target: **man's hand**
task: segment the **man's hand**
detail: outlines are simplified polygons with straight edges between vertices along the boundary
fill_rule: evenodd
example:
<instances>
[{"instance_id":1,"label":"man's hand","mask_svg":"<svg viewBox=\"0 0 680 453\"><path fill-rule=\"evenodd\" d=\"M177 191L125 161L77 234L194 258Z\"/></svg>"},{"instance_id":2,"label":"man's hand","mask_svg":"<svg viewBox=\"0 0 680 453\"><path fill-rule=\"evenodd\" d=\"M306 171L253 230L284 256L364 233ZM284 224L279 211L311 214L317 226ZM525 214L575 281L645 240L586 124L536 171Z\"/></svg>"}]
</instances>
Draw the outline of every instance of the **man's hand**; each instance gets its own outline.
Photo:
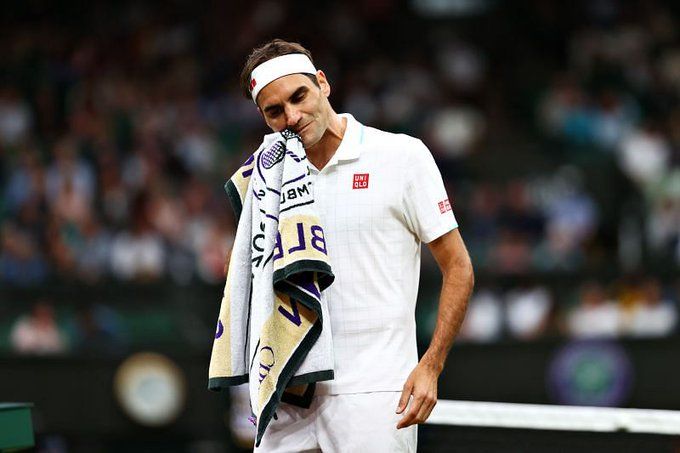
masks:
<instances>
[{"instance_id":1,"label":"man's hand","mask_svg":"<svg viewBox=\"0 0 680 453\"><path fill-rule=\"evenodd\" d=\"M437 382L441 369L423 358L414 369L409 376L404 385L400 400L396 412L402 414L408 405L408 409L397 425L398 429L425 422L429 416L437 402ZM413 397L409 406L409 399L413 396Z\"/></svg>"}]
</instances>

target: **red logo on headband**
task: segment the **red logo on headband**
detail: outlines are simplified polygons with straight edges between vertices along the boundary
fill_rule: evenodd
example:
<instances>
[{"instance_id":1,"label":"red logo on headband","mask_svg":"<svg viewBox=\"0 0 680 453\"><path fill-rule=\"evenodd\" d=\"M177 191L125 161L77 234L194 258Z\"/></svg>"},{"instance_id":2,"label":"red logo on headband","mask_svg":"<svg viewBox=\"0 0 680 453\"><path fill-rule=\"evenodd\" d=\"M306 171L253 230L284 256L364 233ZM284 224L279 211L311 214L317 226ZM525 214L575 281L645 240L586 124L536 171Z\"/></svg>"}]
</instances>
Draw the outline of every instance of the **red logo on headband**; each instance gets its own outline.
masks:
<instances>
[{"instance_id":1,"label":"red logo on headband","mask_svg":"<svg viewBox=\"0 0 680 453\"><path fill-rule=\"evenodd\" d=\"M253 78L250 83L250 90L252 91L256 85L256 80Z\"/></svg>"}]
</instances>

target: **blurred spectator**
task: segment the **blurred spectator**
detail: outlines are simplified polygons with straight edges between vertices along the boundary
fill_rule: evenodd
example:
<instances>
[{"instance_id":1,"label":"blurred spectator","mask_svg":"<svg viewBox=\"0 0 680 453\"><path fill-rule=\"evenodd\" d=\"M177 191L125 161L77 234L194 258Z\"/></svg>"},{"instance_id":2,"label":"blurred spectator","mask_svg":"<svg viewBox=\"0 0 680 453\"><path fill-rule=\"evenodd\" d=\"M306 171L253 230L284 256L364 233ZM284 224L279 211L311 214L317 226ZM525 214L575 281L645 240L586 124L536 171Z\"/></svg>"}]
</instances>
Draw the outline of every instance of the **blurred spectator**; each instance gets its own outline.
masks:
<instances>
[{"instance_id":1,"label":"blurred spectator","mask_svg":"<svg viewBox=\"0 0 680 453\"><path fill-rule=\"evenodd\" d=\"M44 171L36 152L32 149L25 149L18 155L18 164L12 170L5 188L4 193L5 204L10 212L15 213L23 206L28 203L39 203L43 198L45 189L44 176Z\"/></svg>"},{"instance_id":2,"label":"blurred spectator","mask_svg":"<svg viewBox=\"0 0 680 453\"><path fill-rule=\"evenodd\" d=\"M110 233L103 226L95 216L91 215L84 220L79 233L79 237L76 252L76 266L78 270L78 274L84 281L91 282L97 281L108 274L110 270L112 238Z\"/></svg>"},{"instance_id":3,"label":"blurred spectator","mask_svg":"<svg viewBox=\"0 0 680 453\"><path fill-rule=\"evenodd\" d=\"M47 276L47 265L39 250L35 241L26 233L18 230L15 225L7 222L1 225L0 236L1 240L0 257L0 281L4 282L11 285L24 286L43 282Z\"/></svg>"},{"instance_id":4,"label":"blurred spectator","mask_svg":"<svg viewBox=\"0 0 680 453\"><path fill-rule=\"evenodd\" d=\"M469 302L465 318L459 334L456 341L487 342L491 342L500 339L503 333L504 317L502 302L496 293L487 288L482 288L477 290Z\"/></svg>"},{"instance_id":5,"label":"blurred spectator","mask_svg":"<svg viewBox=\"0 0 680 453\"><path fill-rule=\"evenodd\" d=\"M553 310L553 301L548 289L539 285L522 288L517 288L509 291L506 296L506 319L508 332L514 338L524 340L530 340L538 338L548 333L551 323L551 318Z\"/></svg>"},{"instance_id":6,"label":"blurred spectator","mask_svg":"<svg viewBox=\"0 0 680 453\"><path fill-rule=\"evenodd\" d=\"M544 229L544 217L530 196L526 183L520 180L513 180L507 185L503 194L504 201L499 214L498 223L501 228L493 251L492 266L497 272L514 274L527 272L531 268L532 250L542 236Z\"/></svg>"},{"instance_id":7,"label":"blurred spectator","mask_svg":"<svg viewBox=\"0 0 680 453\"><path fill-rule=\"evenodd\" d=\"M507 184L504 191L505 202L500 214L499 223L510 231L526 234L528 240L532 243L536 243L543 234L545 225L545 219L543 214L535 202L530 192L527 182L516 179Z\"/></svg>"},{"instance_id":8,"label":"blurred spectator","mask_svg":"<svg viewBox=\"0 0 680 453\"><path fill-rule=\"evenodd\" d=\"M531 245L526 234L520 231L506 229L501 229L492 247L491 256L489 261L488 268L500 274L510 274L519 275L527 273L531 267Z\"/></svg>"},{"instance_id":9,"label":"blurred spectator","mask_svg":"<svg viewBox=\"0 0 680 453\"><path fill-rule=\"evenodd\" d=\"M680 93L680 49L674 48L666 49L660 57L658 61L658 68L662 82L666 84L673 92Z\"/></svg>"},{"instance_id":10,"label":"blurred spectator","mask_svg":"<svg viewBox=\"0 0 680 453\"><path fill-rule=\"evenodd\" d=\"M77 214L87 210L95 194L95 181L93 172L89 164L78 157L75 143L73 139L67 137L60 140L54 147L54 160L47 170L45 177L45 196L52 207L60 201L66 204L68 209L75 210ZM59 199L64 196L66 200Z\"/></svg>"},{"instance_id":11,"label":"blurred spectator","mask_svg":"<svg viewBox=\"0 0 680 453\"><path fill-rule=\"evenodd\" d=\"M467 93L477 91L483 82L486 66L486 62L480 51L469 44L456 39L447 39L445 38L440 40L436 56L437 60L438 68L444 80L450 84L455 90Z\"/></svg>"},{"instance_id":12,"label":"blurred spectator","mask_svg":"<svg viewBox=\"0 0 680 453\"><path fill-rule=\"evenodd\" d=\"M10 337L12 348L17 352L23 354L35 354L42 355L63 353L68 349L68 345L65 335L61 332L56 319L52 305L46 301L40 301L34 305L32 312L29 315L21 316L14 324L11 330Z\"/></svg>"},{"instance_id":13,"label":"blurred spectator","mask_svg":"<svg viewBox=\"0 0 680 453\"><path fill-rule=\"evenodd\" d=\"M620 157L619 162L622 169L630 178L644 190L665 175L671 155L669 145L665 136L652 124L648 124L636 130L624 138L621 144Z\"/></svg>"},{"instance_id":14,"label":"blurred spectator","mask_svg":"<svg viewBox=\"0 0 680 453\"><path fill-rule=\"evenodd\" d=\"M121 324L121 320L117 312L107 306L100 304L88 305L80 309L77 314L77 319L75 345L75 349L81 352L100 352L102 351L114 353L122 351L126 344L125 337Z\"/></svg>"},{"instance_id":15,"label":"blurred spectator","mask_svg":"<svg viewBox=\"0 0 680 453\"><path fill-rule=\"evenodd\" d=\"M206 174L213 170L216 161L218 146L214 134L206 128L205 124L201 122L199 118L192 118L186 122L177 143L176 152L181 159L188 170L197 173Z\"/></svg>"},{"instance_id":16,"label":"blurred spectator","mask_svg":"<svg viewBox=\"0 0 680 453\"><path fill-rule=\"evenodd\" d=\"M132 231L122 231L115 236L111 245L111 267L115 276L125 280L137 279L142 281L157 278L164 272L165 252L162 241L158 233L151 228L146 197L141 195L137 200L133 209L134 225Z\"/></svg>"},{"instance_id":17,"label":"blurred spectator","mask_svg":"<svg viewBox=\"0 0 680 453\"><path fill-rule=\"evenodd\" d=\"M622 326L622 313L617 301L609 299L605 290L602 285L596 282L586 282L579 288L579 298L575 307L567 314L566 323L567 333L572 336L580 338L599 337L615 337L620 335Z\"/></svg>"},{"instance_id":18,"label":"blurred spectator","mask_svg":"<svg viewBox=\"0 0 680 453\"><path fill-rule=\"evenodd\" d=\"M235 234L228 225L223 218L221 222L213 222L208 226L207 230L201 238L197 240L196 247L196 255L198 274L204 282L215 283L220 282L224 277L223 270L226 254L231 249Z\"/></svg>"},{"instance_id":19,"label":"blurred spectator","mask_svg":"<svg viewBox=\"0 0 680 453\"><path fill-rule=\"evenodd\" d=\"M654 255L665 258L671 258L666 261L680 267L680 168L676 167L660 180L648 191L649 199L649 212L647 224L647 240Z\"/></svg>"},{"instance_id":20,"label":"blurred spectator","mask_svg":"<svg viewBox=\"0 0 680 453\"><path fill-rule=\"evenodd\" d=\"M475 258L475 265L486 269L489 265L489 260L492 254L491 247L493 240L497 237L499 228L498 221L500 213L502 199L500 193L493 185L486 183L482 183L475 187L470 195L471 199L469 202L469 217L465 223L465 238L466 244L471 253Z\"/></svg>"},{"instance_id":21,"label":"blurred spectator","mask_svg":"<svg viewBox=\"0 0 680 453\"><path fill-rule=\"evenodd\" d=\"M568 75L559 74L555 78L551 87L546 94L540 107L539 114L544 127L552 135L565 138L570 142L576 144L587 144L593 141L593 125L594 119L587 103L586 95L580 86Z\"/></svg>"},{"instance_id":22,"label":"blurred spectator","mask_svg":"<svg viewBox=\"0 0 680 453\"><path fill-rule=\"evenodd\" d=\"M613 150L620 144L622 139L629 134L639 116L639 107L632 96L623 95L611 89L604 90L597 96L591 96L569 76L559 75L546 95L540 108L540 112L544 126L548 132L555 136L564 138L567 142L577 145L592 145L608 151Z\"/></svg>"},{"instance_id":23,"label":"blurred spectator","mask_svg":"<svg viewBox=\"0 0 680 453\"><path fill-rule=\"evenodd\" d=\"M622 95L611 89L606 89L598 96L597 101L595 115L593 119L594 125L594 141L596 145L606 150L613 150L621 142L622 138L629 134L636 121L638 120L638 106L632 97Z\"/></svg>"},{"instance_id":24,"label":"blurred spectator","mask_svg":"<svg viewBox=\"0 0 680 453\"><path fill-rule=\"evenodd\" d=\"M438 152L442 158L459 158L469 153L480 140L485 128L484 118L480 112L471 106L461 106L451 105L434 113L430 121L428 136L431 140L432 152Z\"/></svg>"},{"instance_id":25,"label":"blurred spectator","mask_svg":"<svg viewBox=\"0 0 680 453\"><path fill-rule=\"evenodd\" d=\"M33 115L28 103L23 100L20 95L14 87L4 86L0 88L0 143L3 147L16 146L29 137L29 133L33 122Z\"/></svg>"},{"instance_id":26,"label":"blurred spectator","mask_svg":"<svg viewBox=\"0 0 680 453\"><path fill-rule=\"evenodd\" d=\"M121 173L120 163L117 156L111 152L106 152L98 155L98 167L100 186L100 208L106 223L110 226L123 226L129 219L129 212L130 198L132 194L124 184Z\"/></svg>"},{"instance_id":27,"label":"blurred spectator","mask_svg":"<svg viewBox=\"0 0 680 453\"><path fill-rule=\"evenodd\" d=\"M655 279L651 278L645 281L642 285L640 295L629 308L625 315L624 330L625 334L638 337L658 337L668 335L674 331L677 325L678 317L677 307L674 302L663 297L661 284Z\"/></svg>"},{"instance_id":28,"label":"blurred spectator","mask_svg":"<svg viewBox=\"0 0 680 453\"><path fill-rule=\"evenodd\" d=\"M594 236L598 225L598 214L596 204L583 187L581 171L573 167L563 167L556 174L542 189L541 207L546 216L547 234L536 251L534 259L538 268L546 270L576 270L583 264L585 255L584 244Z\"/></svg>"}]
</instances>

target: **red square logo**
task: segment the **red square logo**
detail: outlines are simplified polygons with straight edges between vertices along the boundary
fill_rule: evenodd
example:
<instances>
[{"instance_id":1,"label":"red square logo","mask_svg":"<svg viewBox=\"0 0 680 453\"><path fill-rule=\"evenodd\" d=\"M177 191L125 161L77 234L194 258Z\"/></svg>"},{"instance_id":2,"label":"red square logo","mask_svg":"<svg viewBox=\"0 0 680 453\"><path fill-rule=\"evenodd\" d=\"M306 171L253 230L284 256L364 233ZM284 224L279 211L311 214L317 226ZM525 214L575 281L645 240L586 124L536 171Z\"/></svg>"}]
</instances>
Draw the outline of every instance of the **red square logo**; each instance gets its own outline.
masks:
<instances>
[{"instance_id":1,"label":"red square logo","mask_svg":"<svg viewBox=\"0 0 680 453\"><path fill-rule=\"evenodd\" d=\"M448 198L437 203L441 214L443 214L447 212L452 210L450 203Z\"/></svg>"},{"instance_id":2,"label":"red square logo","mask_svg":"<svg viewBox=\"0 0 680 453\"><path fill-rule=\"evenodd\" d=\"M353 183L352 188L355 189L364 189L368 188L369 180L369 175L370 174L367 173L363 174L354 174L353 177Z\"/></svg>"}]
</instances>

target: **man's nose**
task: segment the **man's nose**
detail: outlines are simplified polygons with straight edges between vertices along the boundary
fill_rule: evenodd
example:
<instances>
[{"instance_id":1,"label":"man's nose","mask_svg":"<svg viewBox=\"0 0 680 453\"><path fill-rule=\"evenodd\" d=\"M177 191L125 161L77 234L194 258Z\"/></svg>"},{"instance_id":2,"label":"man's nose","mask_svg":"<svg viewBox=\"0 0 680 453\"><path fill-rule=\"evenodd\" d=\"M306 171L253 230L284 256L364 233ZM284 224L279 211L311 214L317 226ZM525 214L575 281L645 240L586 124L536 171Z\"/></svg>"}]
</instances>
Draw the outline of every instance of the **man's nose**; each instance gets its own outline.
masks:
<instances>
[{"instance_id":1,"label":"man's nose","mask_svg":"<svg viewBox=\"0 0 680 453\"><path fill-rule=\"evenodd\" d=\"M288 128L296 126L299 122L301 117L301 115L298 109L290 107L288 107L287 109L286 107L286 112L287 126Z\"/></svg>"}]
</instances>

